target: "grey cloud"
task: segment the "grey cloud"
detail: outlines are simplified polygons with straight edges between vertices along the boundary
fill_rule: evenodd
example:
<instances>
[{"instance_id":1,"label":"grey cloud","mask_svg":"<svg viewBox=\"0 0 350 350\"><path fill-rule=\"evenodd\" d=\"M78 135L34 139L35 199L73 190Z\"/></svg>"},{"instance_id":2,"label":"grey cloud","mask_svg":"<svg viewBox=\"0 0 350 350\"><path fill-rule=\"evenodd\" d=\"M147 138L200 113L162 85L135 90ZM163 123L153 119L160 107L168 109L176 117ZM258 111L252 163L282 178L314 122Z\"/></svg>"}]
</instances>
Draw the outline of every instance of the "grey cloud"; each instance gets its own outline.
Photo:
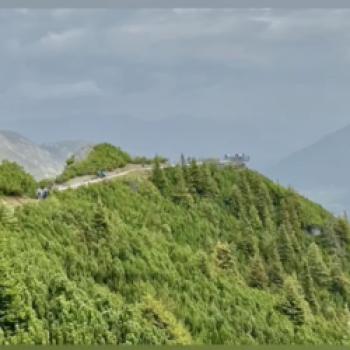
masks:
<instances>
[{"instance_id":1,"label":"grey cloud","mask_svg":"<svg viewBox=\"0 0 350 350\"><path fill-rule=\"evenodd\" d=\"M136 10L91 10L59 9L51 10L0 10L0 121L83 117L96 119L111 116L129 115L141 120L169 120L180 115L195 118L199 121L215 119L234 128L240 128L243 122L247 129L254 126L255 137L240 146L254 151L261 164L272 161L285 154L305 145L329 130L345 125L348 121L348 108L350 77L349 62L350 10L227 10L204 9ZM207 150L218 141L216 136L207 143ZM233 147L234 141L226 140ZM171 129L161 131L170 134Z\"/></svg>"}]
</instances>

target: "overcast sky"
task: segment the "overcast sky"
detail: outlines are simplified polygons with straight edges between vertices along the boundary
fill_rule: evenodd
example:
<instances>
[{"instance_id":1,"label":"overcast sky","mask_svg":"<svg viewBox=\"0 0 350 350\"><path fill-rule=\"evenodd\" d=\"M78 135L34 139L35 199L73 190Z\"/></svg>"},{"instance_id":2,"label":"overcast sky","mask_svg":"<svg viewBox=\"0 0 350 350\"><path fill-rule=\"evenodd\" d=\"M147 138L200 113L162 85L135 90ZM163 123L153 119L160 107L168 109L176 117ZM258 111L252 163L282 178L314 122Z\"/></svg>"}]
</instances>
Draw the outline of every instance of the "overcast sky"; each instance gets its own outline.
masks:
<instances>
[{"instance_id":1,"label":"overcast sky","mask_svg":"<svg viewBox=\"0 0 350 350\"><path fill-rule=\"evenodd\" d=\"M40 128L40 120L91 118L101 120L107 116L121 122L127 118L145 121L184 119L206 120L210 128L210 120L224 128L232 128L232 138L241 131L249 142L232 151L242 151L246 148L266 162L273 162L293 151L314 142L324 134L347 125L350 119L350 10L204 10L110 10L24 10L0 10L0 128L12 127L24 133L23 125L33 124ZM44 132L54 141L63 137L48 128ZM207 145L208 149L221 138L218 131ZM27 132L39 142L48 140ZM268 153L266 159L261 157L262 152ZM87 136L95 130L87 130ZM167 134L170 130L159 130Z\"/></svg>"}]
</instances>

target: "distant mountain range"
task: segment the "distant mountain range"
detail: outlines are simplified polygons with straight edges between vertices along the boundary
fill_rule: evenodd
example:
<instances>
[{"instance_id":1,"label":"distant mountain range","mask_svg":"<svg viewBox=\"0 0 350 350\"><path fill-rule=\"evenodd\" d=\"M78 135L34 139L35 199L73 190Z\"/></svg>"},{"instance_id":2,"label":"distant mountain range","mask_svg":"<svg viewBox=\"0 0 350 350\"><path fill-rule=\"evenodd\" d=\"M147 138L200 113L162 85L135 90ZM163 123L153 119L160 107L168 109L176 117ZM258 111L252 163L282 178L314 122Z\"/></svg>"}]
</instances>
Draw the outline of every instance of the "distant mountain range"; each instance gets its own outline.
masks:
<instances>
[{"instance_id":1,"label":"distant mountain range","mask_svg":"<svg viewBox=\"0 0 350 350\"><path fill-rule=\"evenodd\" d=\"M16 161L37 178L52 177L62 172L66 159L79 152L91 142L83 141L66 141L54 143L50 140L70 139L89 140L93 143L109 142L122 148L132 155L145 155L151 157L158 153L176 161L182 151L188 156L207 157L219 157L227 153L243 152L252 155L249 166L258 169L268 176L286 186L290 185L306 195L311 199L320 203L333 212L340 212L346 208L350 214L350 140L350 125L342 129L327 135L311 145L293 153L271 166L273 160L269 155L288 154L288 150L281 147L277 153L270 148L283 143L283 135L278 135L272 130L266 130L248 123L229 121L217 121L183 117L153 121L144 121L126 116L106 116L99 118L79 116L73 119L68 118L24 121L13 124L12 128L39 142L46 142L41 145L34 143L21 135L7 131L0 132L0 159L8 159ZM258 148L262 143L266 146Z\"/></svg>"},{"instance_id":2,"label":"distant mountain range","mask_svg":"<svg viewBox=\"0 0 350 350\"><path fill-rule=\"evenodd\" d=\"M11 131L3 130L0 133L0 161L4 160L8 160L16 162L22 166L37 179L55 177L63 171L66 159L77 152L87 144L81 141L68 141L56 143L40 145L36 144L19 134Z\"/></svg>"},{"instance_id":3,"label":"distant mountain range","mask_svg":"<svg viewBox=\"0 0 350 350\"><path fill-rule=\"evenodd\" d=\"M264 128L258 123L251 120L239 120L235 118L225 120L200 118L184 115L150 121L144 120L127 115L116 114L114 115L103 115L99 116L81 115L70 117L15 120L6 122L6 128L17 131L33 140L40 142L50 142L51 140L74 139L88 140L95 143L108 142L118 146L135 156L140 155L151 157L160 154L173 160L178 160L183 152L186 156L203 157L221 157L227 153L243 152L251 156L250 166L260 169L282 157L293 150L293 145L276 149L275 144L283 144L284 139L283 135L277 133L271 128Z\"/></svg>"},{"instance_id":4,"label":"distant mountain range","mask_svg":"<svg viewBox=\"0 0 350 350\"><path fill-rule=\"evenodd\" d=\"M318 201L331 210L338 211L342 208L347 209L350 213L350 125L346 127L325 136L318 141L298 151L283 159L268 170L267 175L280 182L284 185L290 185L300 191L304 192L314 200Z\"/></svg>"}]
</instances>

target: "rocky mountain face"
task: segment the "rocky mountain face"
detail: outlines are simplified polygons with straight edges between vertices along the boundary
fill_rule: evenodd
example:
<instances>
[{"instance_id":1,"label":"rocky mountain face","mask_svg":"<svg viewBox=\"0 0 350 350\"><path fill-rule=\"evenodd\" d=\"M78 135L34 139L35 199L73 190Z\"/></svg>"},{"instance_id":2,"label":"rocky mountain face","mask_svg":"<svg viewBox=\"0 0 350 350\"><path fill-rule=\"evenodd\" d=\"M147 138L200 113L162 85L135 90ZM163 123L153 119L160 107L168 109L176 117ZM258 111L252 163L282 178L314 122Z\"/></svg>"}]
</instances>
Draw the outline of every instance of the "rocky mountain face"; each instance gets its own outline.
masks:
<instances>
[{"instance_id":1,"label":"rocky mountain face","mask_svg":"<svg viewBox=\"0 0 350 350\"><path fill-rule=\"evenodd\" d=\"M0 133L0 161L6 160L13 161L23 166L25 170L33 175L36 179L40 179L54 177L61 173L64 168L66 159L68 158L86 146L86 143L79 141L70 141L41 145L37 145L30 140L17 133L11 131L3 130Z\"/></svg>"}]
</instances>

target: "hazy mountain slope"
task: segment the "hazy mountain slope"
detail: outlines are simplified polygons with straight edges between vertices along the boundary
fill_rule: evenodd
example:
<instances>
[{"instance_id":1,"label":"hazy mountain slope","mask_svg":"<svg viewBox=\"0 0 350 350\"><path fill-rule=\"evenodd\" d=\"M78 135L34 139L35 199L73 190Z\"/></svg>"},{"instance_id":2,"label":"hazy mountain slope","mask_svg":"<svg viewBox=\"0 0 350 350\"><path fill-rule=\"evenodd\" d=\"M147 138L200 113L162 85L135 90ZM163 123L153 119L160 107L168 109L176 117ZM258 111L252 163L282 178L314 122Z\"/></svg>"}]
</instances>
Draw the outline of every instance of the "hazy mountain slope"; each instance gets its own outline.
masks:
<instances>
[{"instance_id":1,"label":"hazy mountain slope","mask_svg":"<svg viewBox=\"0 0 350 350\"><path fill-rule=\"evenodd\" d=\"M87 143L82 141L66 141L55 143L42 145L38 145L19 134L11 131L3 130L0 133L0 161L5 160L9 160L15 162L24 167L26 171L33 175L36 179L55 177L63 171L67 158L74 154L80 154L82 148L86 147Z\"/></svg>"},{"instance_id":2,"label":"hazy mountain slope","mask_svg":"<svg viewBox=\"0 0 350 350\"><path fill-rule=\"evenodd\" d=\"M290 184L298 188L309 189L313 189L329 187L346 188L350 187L350 126L327 135L317 142L287 157L269 169L268 174L286 184Z\"/></svg>"},{"instance_id":3,"label":"hazy mountain slope","mask_svg":"<svg viewBox=\"0 0 350 350\"><path fill-rule=\"evenodd\" d=\"M30 173L37 178L49 177L57 175L62 169L62 162L55 160L51 153L18 134L10 131L0 131L0 160L8 160L13 161L21 165Z\"/></svg>"},{"instance_id":4,"label":"hazy mountain slope","mask_svg":"<svg viewBox=\"0 0 350 350\"><path fill-rule=\"evenodd\" d=\"M41 147L47 150L56 161L63 163L69 158L73 155L80 156L80 154L84 153L86 149L92 147L89 143L85 141L71 140L63 141L52 143L46 143L41 145Z\"/></svg>"}]
</instances>

